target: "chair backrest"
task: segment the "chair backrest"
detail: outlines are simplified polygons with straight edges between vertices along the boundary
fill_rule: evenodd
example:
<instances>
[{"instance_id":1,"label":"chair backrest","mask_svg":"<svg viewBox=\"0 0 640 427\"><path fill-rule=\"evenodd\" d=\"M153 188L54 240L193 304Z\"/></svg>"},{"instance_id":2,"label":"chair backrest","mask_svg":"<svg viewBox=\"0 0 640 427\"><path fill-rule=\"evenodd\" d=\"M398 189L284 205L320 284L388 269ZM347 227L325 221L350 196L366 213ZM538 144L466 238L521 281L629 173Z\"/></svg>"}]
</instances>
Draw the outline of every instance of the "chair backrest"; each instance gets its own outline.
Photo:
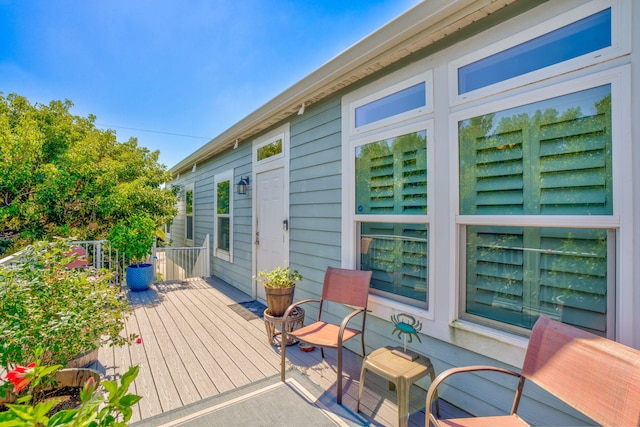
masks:
<instances>
[{"instance_id":1,"label":"chair backrest","mask_svg":"<svg viewBox=\"0 0 640 427\"><path fill-rule=\"evenodd\" d=\"M640 351L610 340L541 316L534 327L528 347L522 372L524 376L600 424L616 426L640 425Z\"/></svg>"},{"instance_id":2,"label":"chair backrest","mask_svg":"<svg viewBox=\"0 0 640 427\"><path fill-rule=\"evenodd\" d=\"M322 295L322 300L336 302L366 309L367 307L369 290L372 273L371 271L354 270L328 267L325 274Z\"/></svg>"},{"instance_id":3,"label":"chair backrest","mask_svg":"<svg viewBox=\"0 0 640 427\"><path fill-rule=\"evenodd\" d=\"M75 259L70 263L66 264L65 267L70 269L75 268L87 267L89 265L85 248L80 246L76 246L71 249L70 253L65 254L70 257L75 255Z\"/></svg>"}]
</instances>

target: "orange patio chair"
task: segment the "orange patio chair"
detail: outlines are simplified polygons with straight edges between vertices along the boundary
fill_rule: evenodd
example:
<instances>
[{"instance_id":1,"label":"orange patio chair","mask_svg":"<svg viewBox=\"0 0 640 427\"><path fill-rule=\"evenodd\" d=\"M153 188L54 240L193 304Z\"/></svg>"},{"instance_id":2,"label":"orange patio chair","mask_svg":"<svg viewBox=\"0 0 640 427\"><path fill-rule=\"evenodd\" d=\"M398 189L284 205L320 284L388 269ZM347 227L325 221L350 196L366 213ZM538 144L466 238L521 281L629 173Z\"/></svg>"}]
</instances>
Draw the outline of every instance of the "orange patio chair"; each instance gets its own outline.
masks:
<instances>
[{"instance_id":1,"label":"orange patio chair","mask_svg":"<svg viewBox=\"0 0 640 427\"><path fill-rule=\"evenodd\" d=\"M426 425L457 427L502 426L517 427L530 425L516 414L525 381L531 381L601 425L610 426L640 426L640 351L543 316L535 323L527 349L523 366L520 373L492 366L474 366L454 368L445 371L439 375L429 388L426 401ZM431 411L432 405L437 389L445 379L456 373L490 371L507 374L519 378L510 415L448 419L437 419ZM465 390L472 395L473 390Z\"/></svg>"},{"instance_id":2,"label":"orange patio chair","mask_svg":"<svg viewBox=\"0 0 640 427\"><path fill-rule=\"evenodd\" d=\"M74 257L73 261L65 265L65 267L70 269L77 268L83 268L89 266L88 262L87 255L85 248L80 246L74 246L69 253L65 254L70 257Z\"/></svg>"},{"instance_id":3,"label":"orange patio chair","mask_svg":"<svg viewBox=\"0 0 640 427\"><path fill-rule=\"evenodd\" d=\"M364 332L370 283L372 272L368 271L352 270L328 267L325 274L321 299L308 299L290 305L283 316L283 325L287 324L287 319L294 307L311 302L319 302L318 319L315 323L290 332L286 331L286 327L282 326L281 373L281 380L285 382L285 355L288 336L292 336L297 340L320 348L324 359L324 348L333 348L337 350L337 403L342 404L342 355L344 342L359 335L361 336L362 352L363 358L365 355ZM325 302L335 302L350 306L354 310L345 317L340 325L329 323L322 320L323 314L323 307ZM358 314L362 314L362 321L360 329L347 326L350 320Z\"/></svg>"}]
</instances>

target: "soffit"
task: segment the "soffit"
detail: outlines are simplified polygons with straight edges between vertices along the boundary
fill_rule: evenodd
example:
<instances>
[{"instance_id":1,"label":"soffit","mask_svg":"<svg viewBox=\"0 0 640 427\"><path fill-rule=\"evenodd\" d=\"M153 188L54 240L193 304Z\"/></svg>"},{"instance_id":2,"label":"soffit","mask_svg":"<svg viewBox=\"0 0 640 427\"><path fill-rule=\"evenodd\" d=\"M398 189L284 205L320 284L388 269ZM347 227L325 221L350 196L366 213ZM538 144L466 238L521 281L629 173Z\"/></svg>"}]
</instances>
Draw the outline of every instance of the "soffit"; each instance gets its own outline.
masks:
<instances>
[{"instance_id":1,"label":"soffit","mask_svg":"<svg viewBox=\"0 0 640 427\"><path fill-rule=\"evenodd\" d=\"M235 142L249 139L273 125L297 113L302 103L309 106L382 69L436 42L516 1L512 0L428 0L421 3L346 50L207 143L173 167L170 171L176 174L191 168L193 164L201 162L233 146Z\"/></svg>"}]
</instances>

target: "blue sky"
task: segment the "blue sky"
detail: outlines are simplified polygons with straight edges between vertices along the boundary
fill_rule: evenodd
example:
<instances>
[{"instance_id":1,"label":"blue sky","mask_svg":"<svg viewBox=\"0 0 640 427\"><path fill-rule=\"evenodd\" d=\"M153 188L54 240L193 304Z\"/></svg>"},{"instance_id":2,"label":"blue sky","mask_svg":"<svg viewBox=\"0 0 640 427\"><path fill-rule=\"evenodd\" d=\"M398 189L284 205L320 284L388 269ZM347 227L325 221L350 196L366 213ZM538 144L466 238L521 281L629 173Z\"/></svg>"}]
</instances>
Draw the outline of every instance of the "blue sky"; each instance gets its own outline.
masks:
<instances>
[{"instance_id":1,"label":"blue sky","mask_svg":"<svg viewBox=\"0 0 640 427\"><path fill-rule=\"evenodd\" d=\"M0 92L20 94L37 103L68 99L75 103L71 113L82 116L94 114L100 127L114 129L120 142L136 136L140 145L161 152L160 161L170 167L344 50L419 2L414 0L173 0L0 0Z\"/></svg>"}]
</instances>

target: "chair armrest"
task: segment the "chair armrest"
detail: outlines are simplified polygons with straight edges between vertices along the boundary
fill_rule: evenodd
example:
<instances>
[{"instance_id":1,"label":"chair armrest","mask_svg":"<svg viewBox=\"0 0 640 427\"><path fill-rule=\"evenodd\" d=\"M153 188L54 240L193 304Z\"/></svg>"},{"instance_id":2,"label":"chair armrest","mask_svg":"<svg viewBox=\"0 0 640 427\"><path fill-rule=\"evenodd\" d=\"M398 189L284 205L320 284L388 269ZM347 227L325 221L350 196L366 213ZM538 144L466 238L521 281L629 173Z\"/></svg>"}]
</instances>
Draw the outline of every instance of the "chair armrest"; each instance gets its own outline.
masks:
<instances>
[{"instance_id":1,"label":"chair armrest","mask_svg":"<svg viewBox=\"0 0 640 427\"><path fill-rule=\"evenodd\" d=\"M519 391L521 391L524 377L522 377L520 373L506 369L488 365L476 365L472 366L458 367L448 369L439 374L431 384L428 390L426 400L426 406L427 426L433 425L438 426L439 424L431 410L434 398L434 397L438 396L437 389L445 380L454 375L461 373L479 372L484 371L496 372L505 374L520 378L520 381L518 387L518 394L516 397L512 411L517 407L517 401L519 398Z\"/></svg>"},{"instance_id":2,"label":"chair armrest","mask_svg":"<svg viewBox=\"0 0 640 427\"><path fill-rule=\"evenodd\" d=\"M365 310L361 308L362 309L357 309L355 310L345 317L341 323L338 336L339 344L340 346L342 343L343 335L349 321L355 316L364 312Z\"/></svg>"},{"instance_id":3,"label":"chair armrest","mask_svg":"<svg viewBox=\"0 0 640 427\"><path fill-rule=\"evenodd\" d=\"M283 323L289 316L291 311L296 307L303 304L313 302L321 302L321 300L319 299L305 299L307 300L302 300L294 303L289 306L283 315Z\"/></svg>"}]
</instances>

